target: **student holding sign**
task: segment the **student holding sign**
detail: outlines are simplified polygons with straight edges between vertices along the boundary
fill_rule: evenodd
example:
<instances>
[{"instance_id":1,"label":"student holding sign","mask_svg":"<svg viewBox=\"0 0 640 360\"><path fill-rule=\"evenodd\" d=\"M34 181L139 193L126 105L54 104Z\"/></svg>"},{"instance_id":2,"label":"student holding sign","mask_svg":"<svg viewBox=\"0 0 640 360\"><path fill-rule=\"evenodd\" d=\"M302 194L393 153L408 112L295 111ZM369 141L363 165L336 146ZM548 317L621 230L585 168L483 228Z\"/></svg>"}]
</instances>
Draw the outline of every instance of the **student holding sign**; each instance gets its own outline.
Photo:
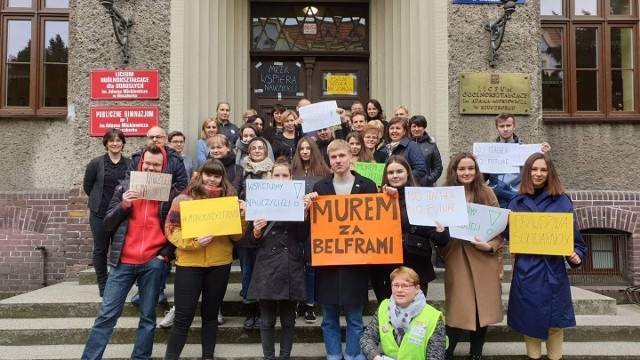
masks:
<instances>
[{"instance_id":1,"label":"student holding sign","mask_svg":"<svg viewBox=\"0 0 640 360\"><path fill-rule=\"evenodd\" d=\"M368 301L369 266L363 265L338 265L336 266L318 266L315 270L316 299L322 305L323 311L322 331L328 360L343 360L340 321L340 307L344 311L346 322L346 346L343 359L354 360L365 359L361 352L359 343L363 330L363 320L362 315L365 305ZM375 183L350 170L351 154L349 145L346 141L338 139L333 141L327 148L333 175L315 184L314 191L309 195L311 200L315 200L321 195L374 194L378 192Z\"/></svg>"},{"instance_id":2,"label":"student holding sign","mask_svg":"<svg viewBox=\"0 0 640 360\"><path fill-rule=\"evenodd\" d=\"M480 360L489 324L500 323L503 319L499 265L496 259L498 250L503 241L503 235L498 235L486 242L476 240L470 241L452 238L446 246L439 250L446 262L445 279L445 312L447 316L447 335L449 339L449 346L446 353L446 359L452 359L455 348L464 330L470 331L470 360ZM480 172L475 157L469 153L462 153L453 157L448 167L445 186L464 186L466 202L498 207L499 203L494 193L485 183L483 176Z\"/></svg>"},{"instance_id":3,"label":"student holding sign","mask_svg":"<svg viewBox=\"0 0 640 360\"><path fill-rule=\"evenodd\" d=\"M398 196L401 215L402 232L404 245L403 264L415 270L421 279L420 288L426 297L428 287L428 283L436 278L434 268L431 262L432 249L430 244L432 240L438 246L445 246L449 240L449 230L436 221L438 227L410 225L407 212L404 187L409 186L418 186L408 162L401 156L393 154L385 164L382 191L392 196ZM391 288L389 284L389 275L395 266L381 266L372 267L371 274L371 283L379 303L391 295ZM423 246L416 247L419 244Z\"/></svg>"},{"instance_id":4,"label":"student holding sign","mask_svg":"<svg viewBox=\"0 0 640 360\"><path fill-rule=\"evenodd\" d=\"M573 213L573 252L568 256L516 254L513 269L513 277L510 292L507 317L509 327L525 335L527 355L530 359L541 359L541 342L546 339L547 355L550 360L562 359L563 328L575 326L576 322L571 295L570 284L566 269L566 263L572 268L579 267L587 251L586 244L579 231L574 209L569 196L565 194L553 163L547 155L536 153L527 158L522 170L522 181L519 193L509 204L508 208L514 212L526 212Z\"/></svg>"},{"instance_id":5,"label":"student holding sign","mask_svg":"<svg viewBox=\"0 0 640 360\"><path fill-rule=\"evenodd\" d=\"M275 359L275 332L276 314L279 313L281 326L279 359L289 359L292 350L295 327L297 302L306 299L304 280L303 259L302 249L299 244L309 238L309 223L275 221L269 222L265 219L257 219L251 224L245 236L249 238L249 242L258 246L256 252L256 260L253 272L253 276L248 291L248 298L259 300L261 313L260 328L264 359ZM291 171L287 162L279 161L273 167L271 174L271 179L278 180L291 180ZM308 196L304 196L305 216L311 202Z\"/></svg>"},{"instance_id":6,"label":"student holding sign","mask_svg":"<svg viewBox=\"0 0 640 360\"><path fill-rule=\"evenodd\" d=\"M178 359L186 342L188 332L194 317L199 298L203 296L200 310L202 319L201 338L203 359L213 359L218 327L217 315L225 294L228 282L232 260L232 241L241 240L243 232L236 235L215 234L216 226L212 224L211 233L195 238L186 238L182 236L181 203L193 200L217 198L236 195L236 190L226 177L225 168L221 162L215 159L207 159L199 168L195 177L184 192L174 199L165 224L165 235L177 247L176 256L175 295L175 318L166 349L165 359ZM245 204L240 200L239 209L240 218L244 217ZM246 222L242 221L243 231L247 228Z\"/></svg>"}]
</instances>

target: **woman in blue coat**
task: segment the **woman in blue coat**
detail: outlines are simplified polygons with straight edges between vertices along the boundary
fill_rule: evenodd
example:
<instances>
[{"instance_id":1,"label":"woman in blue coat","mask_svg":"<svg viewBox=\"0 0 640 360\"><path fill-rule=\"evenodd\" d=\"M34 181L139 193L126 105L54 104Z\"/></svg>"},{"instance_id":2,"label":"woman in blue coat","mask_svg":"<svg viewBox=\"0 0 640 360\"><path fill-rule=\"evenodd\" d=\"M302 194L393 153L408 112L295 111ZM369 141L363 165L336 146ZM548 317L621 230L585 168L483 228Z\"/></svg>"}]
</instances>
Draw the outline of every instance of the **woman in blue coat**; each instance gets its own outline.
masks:
<instances>
[{"instance_id":1,"label":"woman in blue coat","mask_svg":"<svg viewBox=\"0 0 640 360\"><path fill-rule=\"evenodd\" d=\"M548 359L555 360L562 358L563 328L575 326L576 322L571 295L570 284L565 265L575 268L579 267L587 251L586 245L579 231L573 206L569 196L565 194L554 166L549 157L538 152L527 159L522 170L522 183L518 195L509 203L508 208L515 212L531 212L574 213L574 250L570 256L561 256L516 254L508 308L508 325L525 336L527 355L530 359L541 359L541 342L545 339ZM508 230L504 234L508 239Z\"/></svg>"},{"instance_id":2,"label":"woman in blue coat","mask_svg":"<svg viewBox=\"0 0 640 360\"><path fill-rule=\"evenodd\" d=\"M388 122L387 135L388 142L386 146L388 155L389 157L393 155L402 155L408 162L413 172L415 179L419 182L423 177L427 175L425 158L419 146L416 142L410 140L409 137L410 131L408 121L402 118L394 117Z\"/></svg>"}]
</instances>

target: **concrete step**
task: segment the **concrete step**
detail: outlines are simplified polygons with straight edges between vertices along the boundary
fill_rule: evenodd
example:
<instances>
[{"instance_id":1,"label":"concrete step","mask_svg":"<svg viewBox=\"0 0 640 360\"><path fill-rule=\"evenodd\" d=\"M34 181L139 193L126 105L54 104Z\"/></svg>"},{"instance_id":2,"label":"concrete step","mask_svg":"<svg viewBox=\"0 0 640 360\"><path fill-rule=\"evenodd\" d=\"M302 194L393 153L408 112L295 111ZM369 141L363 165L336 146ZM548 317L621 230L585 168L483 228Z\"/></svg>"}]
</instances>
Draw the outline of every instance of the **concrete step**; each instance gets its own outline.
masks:
<instances>
[{"instance_id":1,"label":"concrete step","mask_svg":"<svg viewBox=\"0 0 640 360\"><path fill-rule=\"evenodd\" d=\"M64 282L0 301L0 318L92 317L96 316L102 300L98 295L98 291L96 285L80 285L76 282ZM577 315L616 315L616 300L611 298L578 288L571 288L575 311ZM224 300L222 309L223 313L229 316L241 316L243 312L242 299L239 294L241 284L229 284ZM434 283L429 286L427 299L430 304L440 309L444 309L444 283ZM169 304L159 304L157 313L159 317L169 309L173 299L173 284L168 284L165 292L169 299ZM370 301L365 310L365 314L369 315L373 314L377 306L373 292L369 291L369 297ZM138 312L138 307L127 302L122 316L136 316ZM502 284L502 292L503 308L506 309L510 284ZM138 290L134 287L128 295L128 300Z\"/></svg>"},{"instance_id":2,"label":"concrete step","mask_svg":"<svg viewBox=\"0 0 640 360\"><path fill-rule=\"evenodd\" d=\"M0 319L0 346L80 344L85 343L95 318L74 318ZM597 342L636 341L640 338L640 307L633 305L621 305L616 316L602 315L578 315L577 320L577 327L565 329L565 342ZM218 342L227 344L236 343L250 344L260 342L260 334L258 330L247 331L242 328L244 317L226 317L224 324L219 327ZM121 317L111 338L111 344L130 344L134 342L139 319L135 317ZM322 342L323 338L320 326L323 318L319 316L315 324L306 324L303 318L299 317L296 324L296 342ZM487 336L487 342L520 342L523 336L508 327L506 318L502 323L490 326ZM197 315L189 332L187 343L199 343L201 320ZM158 328L155 334L154 344L167 343L170 330ZM365 316L365 325L370 322L371 316ZM345 324L342 318L343 329Z\"/></svg>"},{"instance_id":3,"label":"concrete step","mask_svg":"<svg viewBox=\"0 0 640 360\"><path fill-rule=\"evenodd\" d=\"M94 269L91 268L78 272L78 281L80 285L98 284ZM241 283L242 276L240 266L234 265L231 269L229 283ZM512 274L511 265L505 265L503 280L503 283L510 283ZM444 268L435 268L436 276L435 283L442 283L444 280ZM167 283L174 283L175 267L172 267L171 273L167 280Z\"/></svg>"},{"instance_id":4,"label":"concrete step","mask_svg":"<svg viewBox=\"0 0 640 360\"><path fill-rule=\"evenodd\" d=\"M640 352L640 342L589 343L571 342L565 342L563 348L564 360L638 360ZM81 356L84 346L79 344L74 345L32 346L0 346L0 359L13 360L42 360L47 359L66 360L77 359ZM216 346L215 358L221 360L263 360L260 344L220 344ZM515 343L485 343L483 360L521 360L525 351L523 341ZM326 353L322 343L294 343L291 360L326 360ZM103 358L111 360L125 360L130 358L132 344L110 344L107 348ZM199 360L201 356L201 348L199 344L186 344L180 359ZM152 359L163 359L166 348L166 344L155 344L152 355ZM469 343L459 343L456 349L456 359L466 359ZM276 344L276 354L278 348Z\"/></svg>"}]
</instances>

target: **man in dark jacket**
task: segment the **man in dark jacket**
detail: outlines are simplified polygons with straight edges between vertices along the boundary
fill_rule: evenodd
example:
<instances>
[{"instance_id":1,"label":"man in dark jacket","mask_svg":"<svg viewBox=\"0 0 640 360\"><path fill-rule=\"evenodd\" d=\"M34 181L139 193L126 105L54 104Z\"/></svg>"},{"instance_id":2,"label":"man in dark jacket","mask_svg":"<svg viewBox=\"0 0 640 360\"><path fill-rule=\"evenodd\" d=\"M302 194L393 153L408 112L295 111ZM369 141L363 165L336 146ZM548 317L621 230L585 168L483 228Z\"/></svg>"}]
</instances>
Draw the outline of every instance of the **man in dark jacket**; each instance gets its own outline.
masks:
<instances>
[{"instance_id":1,"label":"man in dark jacket","mask_svg":"<svg viewBox=\"0 0 640 360\"><path fill-rule=\"evenodd\" d=\"M365 359L360 349L359 342L363 332L363 322L362 315L364 308L368 301L369 266L363 265L341 265L339 266L321 266L315 268L315 292L317 302L321 304L323 309L323 320L321 325L328 360L352 359ZM333 175L316 183L313 192L308 196L313 200L322 195L339 195L377 193L377 188L374 182L350 170L351 158L350 146L345 140L337 139L330 143L327 150ZM346 348L343 356L342 352L341 337L339 318L341 305L343 308L346 321Z\"/></svg>"},{"instance_id":2,"label":"man in dark jacket","mask_svg":"<svg viewBox=\"0 0 640 360\"><path fill-rule=\"evenodd\" d=\"M411 139L417 142L425 158L426 166L426 175L419 180L421 186L432 187L440 177L443 171L443 166L440 153L435 141L426 131L427 125L427 121L425 117L421 115L415 115L410 118L409 123L410 127Z\"/></svg>"},{"instance_id":3,"label":"man in dark jacket","mask_svg":"<svg viewBox=\"0 0 640 360\"><path fill-rule=\"evenodd\" d=\"M149 359L152 351L156 319L155 310L165 265L172 256L174 248L164 235L164 223L172 198L167 203L153 200L139 199L137 190L129 189L129 181L117 187L108 209L104 222L107 230L115 232L109 260L111 267L99 313L92 328L81 359L101 359L117 321L122 312L128 292L136 280L139 286L140 300L140 319L131 359ZM168 164L168 158L164 148L152 144L142 152L142 161L138 166L137 171L161 173L165 170Z\"/></svg>"}]
</instances>

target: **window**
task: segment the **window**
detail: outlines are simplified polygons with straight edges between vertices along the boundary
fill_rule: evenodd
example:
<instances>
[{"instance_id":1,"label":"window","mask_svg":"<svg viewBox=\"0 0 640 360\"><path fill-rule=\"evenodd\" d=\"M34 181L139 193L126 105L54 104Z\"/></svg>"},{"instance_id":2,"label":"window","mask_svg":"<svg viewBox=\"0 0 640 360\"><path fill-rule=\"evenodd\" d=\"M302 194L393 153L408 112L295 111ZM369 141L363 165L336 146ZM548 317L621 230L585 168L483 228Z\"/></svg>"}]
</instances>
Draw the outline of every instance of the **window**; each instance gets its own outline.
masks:
<instances>
[{"instance_id":1,"label":"window","mask_svg":"<svg viewBox=\"0 0 640 360\"><path fill-rule=\"evenodd\" d=\"M638 58L638 0L541 0L541 14L542 32L540 44L542 87L542 104L545 118L563 118L605 120L640 120Z\"/></svg>"},{"instance_id":2,"label":"window","mask_svg":"<svg viewBox=\"0 0 640 360\"><path fill-rule=\"evenodd\" d=\"M630 283L626 278L631 267L629 263L627 250L629 239L629 234L611 229L586 229L581 232L587 246L587 253L580 268L569 270L572 285L627 285Z\"/></svg>"},{"instance_id":3,"label":"window","mask_svg":"<svg viewBox=\"0 0 640 360\"><path fill-rule=\"evenodd\" d=\"M69 0L2 0L0 11L1 26L0 31L2 47L2 60L0 64L0 116L6 117L17 116L65 116L67 112L67 84L69 33L68 24Z\"/></svg>"}]
</instances>

